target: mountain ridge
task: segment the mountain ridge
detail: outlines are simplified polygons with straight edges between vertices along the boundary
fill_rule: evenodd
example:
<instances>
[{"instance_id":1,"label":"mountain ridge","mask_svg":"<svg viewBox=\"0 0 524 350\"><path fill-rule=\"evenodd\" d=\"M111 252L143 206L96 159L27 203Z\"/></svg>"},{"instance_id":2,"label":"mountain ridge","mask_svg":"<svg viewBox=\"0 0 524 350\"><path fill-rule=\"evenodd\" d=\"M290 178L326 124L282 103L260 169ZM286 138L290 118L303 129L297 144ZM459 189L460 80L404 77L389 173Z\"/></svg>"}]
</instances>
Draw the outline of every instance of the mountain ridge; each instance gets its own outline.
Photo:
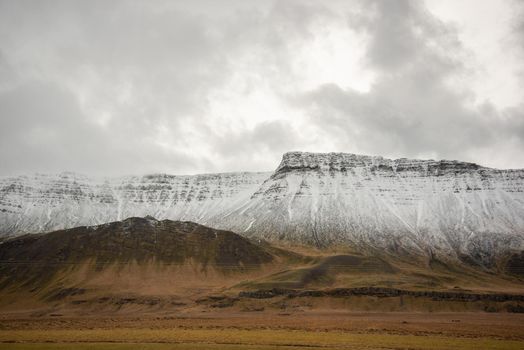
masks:
<instances>
[{"instance_id":1,"label":"mountain ridge","mask_svg":"<svg viewBox=\"0 0 524 350\"><path fill-rule=\"evenodd\" d=\"M294 165L298 168L302 166L312 167L311 163L315 164L315 166L327 168L327 167L340 166L332 170L341 170L346 167L354 167L367 165L380 166L390 166L393 170L406 169L410 169L409 165L431 166L440 165L441 168L446 167L461 169L470 169L474 170L483 169L489 169L496 170L493 168L485 167L475 163L455 160L445 160L401 158L387 158L380 156L373 156L358 154L337 152L321 153L292 151L284 153L281 163L275 172L278 172L282 167ZM506 169L506 171L517 170L523 169Z\"/></svg>"},{"instance_id":2,"label":"mountain ridge","mask_svg":"<svg viewBox=\"0 0 524 350\"><path fill-rule=\"evenodd\" d=\"M466 261L487 266L494 266L498 259L524 250L524 169L499 170L466 162L442 160L393 159L347 153L286 152L274 173L227 173L185 176L161 174L108 179L99 182L65 173L59 176L0 178L0 233L13 235L18 233L47 231L83 225L92 225L121 219L125 217L151 215L160 219L186 220L234 231L249 237L277 241L281 240L323 247L335 244L347 244L362 250L381 250L394 254L414 254Z\"/></svg>"}]
</instances>

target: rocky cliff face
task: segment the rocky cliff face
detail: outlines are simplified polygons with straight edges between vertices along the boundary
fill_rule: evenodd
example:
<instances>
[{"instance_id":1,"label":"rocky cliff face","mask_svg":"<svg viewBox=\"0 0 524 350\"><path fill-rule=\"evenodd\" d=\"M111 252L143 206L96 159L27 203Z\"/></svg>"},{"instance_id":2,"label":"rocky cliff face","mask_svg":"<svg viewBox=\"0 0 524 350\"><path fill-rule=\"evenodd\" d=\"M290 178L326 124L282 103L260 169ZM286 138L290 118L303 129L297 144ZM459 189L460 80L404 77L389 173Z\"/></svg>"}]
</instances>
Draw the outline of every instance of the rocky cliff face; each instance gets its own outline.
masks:
<instances>
[{"instance_id":1,"label":"rocky cliff face","mask_svg":"<svg viewBox=\"0 0 524 350\"><path fill-rule=\"evenodd\" d=\"M405 252L470 260L490 265L496 256L524 249L524 170L496 170L465 162L403 159L392 160L383 158L340 153L323 154L291 152L285 154L275 173L242 173L184 176L159 175L97 181L68 173L53 177L46 176L3 178L0 183L0 231L10 234L27 231L39 231L112 221L131 216L153 215L158 218L190 220L220 228L232 230L251 237L290 241L325 246L330 244L347 243L364 250L376 249L399 253Z\"/></svg>"}]
</instances>

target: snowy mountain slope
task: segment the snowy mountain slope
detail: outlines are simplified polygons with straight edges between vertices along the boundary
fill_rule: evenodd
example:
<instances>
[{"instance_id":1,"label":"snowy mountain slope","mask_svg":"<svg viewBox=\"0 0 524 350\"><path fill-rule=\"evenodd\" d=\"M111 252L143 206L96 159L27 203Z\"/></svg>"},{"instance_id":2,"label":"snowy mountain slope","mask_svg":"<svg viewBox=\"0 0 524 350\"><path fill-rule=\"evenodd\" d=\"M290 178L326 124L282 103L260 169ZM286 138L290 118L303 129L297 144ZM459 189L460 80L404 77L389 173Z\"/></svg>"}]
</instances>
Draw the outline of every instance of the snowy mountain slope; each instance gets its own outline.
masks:
<instances>
[{"instance_id":1,"label":"snowy mountain slope","mask_svg":"<svg viewBox=\"0 0 524 350\"><path fill-rule=\"evenodd\" d=\"M270 174L266 173L229 173L186 176L175 176L163 174L102 179L91 178L73 173L62 173L57 175L39 175L0 178L0 232L11 235L27 232L43 232L85 225L94 225L123 219L128 217L150 215L160 219L186 220L204 223L243 204Z\"/></svg>"},{"instance_id":2,"label":"snowy mountain slope","mask_svg":"<svg viewBox=\"0 0 524 350\"><path fill-rule=\"evenodd\" d=\"M285 154L280 165L272 176L254 194L248 204L231 215L231 222L226 225L241 231L241 224L249 223L249 228L244 234L271 239L283 239L319 245L325 245L332 242L349 242L364 249L372 247L396 252L406 250L427 254L459 257L463 255L488 264L496 253L509 250L521 250L524 246L524 170L500 170L485 168L475 164L453 161L412 160L404 159L391 160L383 158L340 153L320 154L294 152Z\"/></svg>"},{"instance_id":3,"label":"snowy mountain slope","mask_svg":"<svg viewBox=\"0 0 524 350\"><path fill-rule=\"evenodd\" d=\"M393 160L376 157L339 153L318 154L314 153L291 152L284 155L281 163L274 173L237 173L188 176L156 175L98 180L67 173L54 176L37 175L32 177L0 178L0 232L7 234L42 231L118 220L126 217L151 215L160 219L189 220L219 228L232 230L247 236L277 240L282 239L321 246L337 243L349 243L363 249L382 249L397 253L407 251L424 254L474 260L491 265L495 256L524 249L524 170L496 170L465 162L399 159Z\"/></svg>"}]
</instances>

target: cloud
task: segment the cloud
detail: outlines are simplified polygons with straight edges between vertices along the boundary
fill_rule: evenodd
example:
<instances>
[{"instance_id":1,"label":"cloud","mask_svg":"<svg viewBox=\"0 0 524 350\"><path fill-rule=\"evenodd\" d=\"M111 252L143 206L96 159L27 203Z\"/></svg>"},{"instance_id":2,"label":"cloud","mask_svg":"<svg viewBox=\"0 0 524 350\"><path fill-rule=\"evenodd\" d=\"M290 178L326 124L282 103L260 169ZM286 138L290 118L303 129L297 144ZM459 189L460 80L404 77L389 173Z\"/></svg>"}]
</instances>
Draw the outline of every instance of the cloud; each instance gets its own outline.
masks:
<instances>
[{"instance_id":1,"label":"cloud","mask_svg":"<svg viewBox=\"0 0 524 350\"><path fill-rule=\"evenodd\" d=\"M285 150L361 152L389 156L425 156L466 159L499 166L524 166L524 158L518 151L523 144L522 105L501 108L490 101L475 102L475 90L468 86L470 66L466 57L471 54L459 34L459 27L439 19L419 1L388 0L319 2L315 1L163 1L0 1L0 175L36 171L56 172L66 170L109 175L153 172L188 173L245 170L272 170ZM513 36L521 35L521 29L515 29Z\"/></svg>"},{"instance_id":2,"label":"cloud","mask_svg":"<svg viewBox=\"0 0 524 350\"><path fill-rule=\"evenodd\" d=\"M511 44L515 45L518 51L518 55L517 56L520 61L524 61L524 2L515 0L516 4L516 13L517 11L516 19L513 26L514 34L511 38L513 39ZM521 66L518 74L521 86L521 88L524 88L524 67Z\"/></svg>"},{"instance_id":3,"label":"cloud","mask_svg":"<svg viewBox=\"0 0 524 350\"><path fill-rule=\"evenodd\" d=\"M369 65L382 70L369 92L361 93L351 89L345 89L333 84L327 84L300 96L301 103L309 105L309 112L314 123L337 137L340 147L367 153L391 156L430 157L452 159L461 159L496 164L493 153L477 154L493 148L505 149L510 139L513 152L500 157L501 165L522 163L523 159L518 150L524 146L524 135L521 128L522 119L516 109L500 110L488 102L473 106L469 103L474 92L458 90L454 85L454 78L466 69L459 58L464 50L453 27L448 26L431 15L419 2L398 0L394 1L374 1L372 8L372 21L358 23L357 28L366 32L370 39L366 56Z\"/></svg>"},{"instance_id":4,"label":"cloud","mask_svg":"<svg viewBox=\"0 0 524 350\"><path fill-rule=\"evenodd\" d=\"M235 168L238 164L242 164L243 169L252 171L269 170L279 163L282 154L304 143L300 134L296 131L292 125L287 122L278 120L261 122L251 129L230 130L220 135L215 135L216 139L213 142L216 156L230 168Z\"/></svg>"},{"instance_id":5,"label":"cloud","mask_svg":"<svg viewBox=\"0 0 524 350\"><path fill-rule=\"evenodd\" d=\"M426 14L422 3L402 0L376 1L367 2L365 9L369 17L367 21L353 21L354 17L349 19L349 25L357 29L366 31L372 40L368 43L367 58L369 64L386 72L393 71L419 60L424 53L420 44L428 36L433 35L438 28L429 23L430 16Z\"/></svg>"},{"instance_id":6,"label":"cloud","mask_svg":"<svg viewBox=\"0 0 524 350\"><path fill-rule=\"evenodd\" d=\"M217 7L213 1L140 3L129 1L95 2L59 1L46 4L39 2L0 2L0 49L7 54L0 56L2 68L0 74L14 74L19 77L8 86L1 97L3 132L10 135L8 142L24 154L14 152L3 163L2 172L41 170L58 171L66 168L85 172L114 173L165 171L176 173L231 170L224 167L240 147L239 142L257 141L256 135L274 124L263 119L251 123L249 115L240 116L243 124L254 124L231 131L236 137L226 138L215 126L224 122L211 108L211 96L230 88L232 75L240 77L242 84L251 84L253 90L262 77L271 77L272 85L277 86L280 72L289 68L288 59L296 42L310 37L309 23L318 18L322 11L312 4L293 2L245 6L243 1L229 1L230 8ZM23 120L25 130L40 130L42 118L49 118L41 131L48 133L33 139L35 150L27 149L27 133L18 133L18 121ZM65 154L56 143L73 137L79 142ZM278 147L247 148L258 153L285 150L285 143ZM27 103L35 98L47 106L28 108ZM71 157L90 160L87 167L71 161ZM232 114L225 117L225 123L235 123L239 116ZM106 151L86 146L86 138ZM257 159L252 155L244 154L244 159ZM45 153L38 151L46 148L54 151ZM215 149L222 149L224 153L216 154ZM235 168L244 168L236 162Z\"/></svg>"},{"instance_id":7,"label":"cloud","mask_svg":"<svg viewBox=\"0 0 524 350\"><path fill-rule=\"evenodd\" d=\"M98 173L97 169L117 168L122 167L126 172L127 163L131 160L144 167L152 170L161 169L166 157L182 166L192 167L195 160L177 153L165 154L139 139L131 148L125 140L119 139L112 130L101 128L86 119L75 98L70 92L57 85L46 82L32 81L0 95L0 157L3 169L9 169L13 173L27 172L27 163L31 163L31 171L44 172L54 172L66 170L73 170L88 173ZM121 158L114 157L114 153L118 154Z\"/></svg>"}]
</instances>

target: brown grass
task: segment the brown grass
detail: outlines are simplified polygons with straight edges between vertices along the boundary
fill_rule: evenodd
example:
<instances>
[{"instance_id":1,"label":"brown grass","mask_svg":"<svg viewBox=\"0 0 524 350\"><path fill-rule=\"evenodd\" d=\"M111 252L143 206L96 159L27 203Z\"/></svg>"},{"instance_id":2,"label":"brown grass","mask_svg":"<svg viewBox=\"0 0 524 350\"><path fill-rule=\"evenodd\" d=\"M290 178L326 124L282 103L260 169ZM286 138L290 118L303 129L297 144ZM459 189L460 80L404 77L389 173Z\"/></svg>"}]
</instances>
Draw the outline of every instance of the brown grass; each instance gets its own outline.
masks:
<instances>
[{"instance_id":1,"label":"brown grass","mask_svg":"<svg viewBox=\"0 0 524 350\"><path fill-rule=\"evenodd\" d=\"M5 341L39 343L51 342L66 343L70 342L77 343L107 342L120 343L166 343L199 344L218 344L226 346L233 345L251 346L255 345L272 346L317 347L321 348L370 349L399 348L408 349L522 349L524 342L512 340L504 340L488 338L464 338L440 336L428 336L385 334L364 334L335 331L325 332L317 332L298 330L245 330L211 329L117 329L110 330L98 329L96 330L58 330L38 331L32 330L0 331L0 338Z\"/></svg>"}]
</instances>

